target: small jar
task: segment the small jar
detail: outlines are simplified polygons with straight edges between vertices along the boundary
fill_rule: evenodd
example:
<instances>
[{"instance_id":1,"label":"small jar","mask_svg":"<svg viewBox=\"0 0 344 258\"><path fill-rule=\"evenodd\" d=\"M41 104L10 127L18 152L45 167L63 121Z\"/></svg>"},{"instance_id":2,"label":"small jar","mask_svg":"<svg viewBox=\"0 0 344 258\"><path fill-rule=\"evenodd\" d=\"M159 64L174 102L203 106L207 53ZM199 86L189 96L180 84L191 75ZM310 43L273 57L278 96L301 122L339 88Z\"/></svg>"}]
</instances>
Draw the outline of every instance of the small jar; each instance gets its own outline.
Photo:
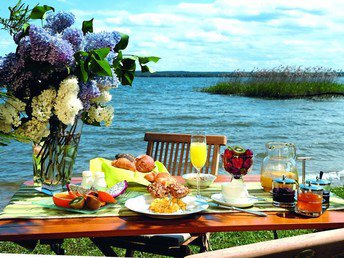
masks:
<instances>
[{"instance_id":1,"label":"small jar","mask_svg":"<svg viewBox=\"0 0 344 258\"><path fill-rule=\"evenodd\" d=\"M295 205L295 199L296 181L293 179L287 178L284 174L282 178L280 178L274 179L272 186L273 188L272 192L273 194L273 205L278 207L287 208L293 208Z\"/></svg>"},{"instance_id":2,"label":"small jar","mask_svg":"<svg viewBox=\"0 0 344 258\"><path fill-rule=\"evenodd\" d=\"M93 173L90 171L83 171L82 174L82 181L81 186L87 189L89 189L93 186L94 182L93 177Z\"/></svg>"},{"instance_id":3,"label":"small jar","mask_svg":"<svg viewBox=\"0 0 344 258\"><path fill-rule=\"evenodd\" d=\"M94 184L93 185L95 189L100 190L98 189L106 188L107 186L105 179L105 174L102 172L95 172L94 176L95 176Z\"/></svg>"},{"instance_id":4,"label":"small jar","mask_svg":"<svg viewBox=\"0 0 344 258\"><path fill-rule=\"evenodd\" d=\"M323 188L322 187L309 184L301 184L298 190L297 200L297 204L295 210L296 213L306 216L313 217L319 217L322 213L323 192Z\"/></svg>"},{"instance_id":5,"label":"small jar","mask_svg":"<svg viewBox=\"0 0 344 258\"><path fill-rule=\"evenodd\" d=\"M329 207L330 201L330 197L331 185L330 181L322 179L318 177L315 178L317 179L309 180L305 181L309 184L319 186L323 188L323 208L326 209Z\"/></svg>"}]
</instances>

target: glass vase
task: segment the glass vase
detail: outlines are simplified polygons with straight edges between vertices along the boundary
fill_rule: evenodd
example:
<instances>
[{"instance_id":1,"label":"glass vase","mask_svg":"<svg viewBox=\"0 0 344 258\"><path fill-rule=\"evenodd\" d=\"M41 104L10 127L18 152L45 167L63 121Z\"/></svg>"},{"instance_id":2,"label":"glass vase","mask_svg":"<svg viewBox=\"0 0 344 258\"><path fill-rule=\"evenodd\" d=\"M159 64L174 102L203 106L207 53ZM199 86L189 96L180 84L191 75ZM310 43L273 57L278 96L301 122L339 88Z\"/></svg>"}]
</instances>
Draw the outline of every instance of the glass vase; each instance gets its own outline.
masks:
<instances>
[{"instance_id":1,"label":"glass vase","mask_svg":"<svg viewBox=\"0 0 344 258\"><path fill-rule=\"evenodd\" d=\"M50 193L58 192L62 191L66 184L70 182L80 139L83 124L81 119L76 119L72 126L67 126L58 121L50 123L50 133L42 142L33 144L33 162L34 184L36 186L42 186L42 191Z\"/></svg>"}]
</instances>

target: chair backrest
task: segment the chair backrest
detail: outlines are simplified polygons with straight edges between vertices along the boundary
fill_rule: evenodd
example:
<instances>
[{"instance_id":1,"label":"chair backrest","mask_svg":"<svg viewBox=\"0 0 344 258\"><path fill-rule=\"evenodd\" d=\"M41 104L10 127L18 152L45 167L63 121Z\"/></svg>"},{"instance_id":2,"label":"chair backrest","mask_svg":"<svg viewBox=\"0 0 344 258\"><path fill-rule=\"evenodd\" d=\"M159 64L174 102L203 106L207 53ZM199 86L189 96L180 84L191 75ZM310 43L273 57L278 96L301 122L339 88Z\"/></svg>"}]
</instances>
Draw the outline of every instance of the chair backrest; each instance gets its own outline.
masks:
<instances>
[{"instance_id":1,"label":"chair backrest","mask_svg":"<svg viewBox=\"0 0 344 258\"><path fill-rule=\"evenodd\" d=\"M147 132L145 135L144 140L148 142L146 153L154 158L154 160L158 160L163 163L172 175L181 175L187 173L191 173L194 169L189 158L191 135L189 134L159 133ZM201 173L214 174L215 176L218 172L220 149L221 146L225 146L227 142L226 136L218 135L206 135L207 147L207 161L204 167L202 168Z\"/></svg>"},{"instance_id":2,"label":"chair backrest","mask_svg":"<svg viewBox=\"0 0 344 258\"><path fill-rule=\"evenodd\" d=\"M261 242L257 243L239 246L203 253L187 256L187 258L208 258L229 257L233 258L250 257L263 257L267 258L274 257L343 257L344 253L344 228L343 228L314 233L306 234L296 236Z\"/></svg>"}]
</instances>

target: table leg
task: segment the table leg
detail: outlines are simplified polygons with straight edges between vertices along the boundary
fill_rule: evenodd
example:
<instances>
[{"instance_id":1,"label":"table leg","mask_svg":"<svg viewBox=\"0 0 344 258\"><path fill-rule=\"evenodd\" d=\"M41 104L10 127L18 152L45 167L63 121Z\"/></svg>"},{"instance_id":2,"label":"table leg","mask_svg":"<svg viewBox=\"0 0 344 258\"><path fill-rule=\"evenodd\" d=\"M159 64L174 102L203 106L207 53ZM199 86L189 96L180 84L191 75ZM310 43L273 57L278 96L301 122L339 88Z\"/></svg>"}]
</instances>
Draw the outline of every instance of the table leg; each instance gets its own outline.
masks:
<instances>
[{"instance_id":1,"label":"table leg","mask_svg":"<svg viewBox=\"0 0 344 258\"><path fill-rule=\"evenodd\" d=\"M278 235L276 230L273 230L274 239L278 239Z\"/></svg>"},{"instance_id":2,"label":"table leg","mask_svg":"<svg viewBox=\"0 0 344 258\"><path fill-rule=\"evenodd\" d=\"M15 243L29 250L29 251L33 251L37 245L38 241L39 240L23 240L21 241L12 241Z\"/></svg>"},{"instance_id":3,"label":"table leg","mask_svg":"<svg viewBox=\"0 0 344 258\"><path fill-rule=\"evenodd\" d=\"M40 244L49 244L50 246L50 248L55 254L60 255L65 255L65 251L62 247L62 246L64 239L42 239L44 240L40 240Z\"/></svg>"},{"instance_id":4,"label":"table leg","mask_svg":"<svg viewBox=\"0 0 344 258\"><path fill-rule=\"evenodd\" d=\"M90 239L104 255L107 256L118 257L118 256L114 250L113 250L109 244L105 243L102 242L106 240L107 239L95 238L90 238Z\"/></svg>"}]
</instances>

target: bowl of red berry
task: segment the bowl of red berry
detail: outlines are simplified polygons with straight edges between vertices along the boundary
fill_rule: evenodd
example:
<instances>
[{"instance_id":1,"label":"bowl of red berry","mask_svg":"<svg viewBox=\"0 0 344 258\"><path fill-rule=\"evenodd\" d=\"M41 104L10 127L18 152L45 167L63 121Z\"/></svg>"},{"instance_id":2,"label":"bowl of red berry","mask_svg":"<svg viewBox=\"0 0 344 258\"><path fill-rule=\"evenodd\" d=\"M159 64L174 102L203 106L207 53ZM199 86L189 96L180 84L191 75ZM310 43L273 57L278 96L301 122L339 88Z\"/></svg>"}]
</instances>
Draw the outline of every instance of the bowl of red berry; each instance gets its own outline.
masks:
<instances>
[{"instance_id":1,"label":"bowl of red berry","mask_svg":"<svg viewBox=\"0 0 344 258\"><path fill-rule=\"evenodd\" d=\"M253 154L252 150L244 148L240 146L236 146L232 147L228 146L227 147L222 155L223 166L225 170L229 173L233 175L234 178L238 179L245 175L252 170L253 164Z\"/></svg>"}]
</instances>

